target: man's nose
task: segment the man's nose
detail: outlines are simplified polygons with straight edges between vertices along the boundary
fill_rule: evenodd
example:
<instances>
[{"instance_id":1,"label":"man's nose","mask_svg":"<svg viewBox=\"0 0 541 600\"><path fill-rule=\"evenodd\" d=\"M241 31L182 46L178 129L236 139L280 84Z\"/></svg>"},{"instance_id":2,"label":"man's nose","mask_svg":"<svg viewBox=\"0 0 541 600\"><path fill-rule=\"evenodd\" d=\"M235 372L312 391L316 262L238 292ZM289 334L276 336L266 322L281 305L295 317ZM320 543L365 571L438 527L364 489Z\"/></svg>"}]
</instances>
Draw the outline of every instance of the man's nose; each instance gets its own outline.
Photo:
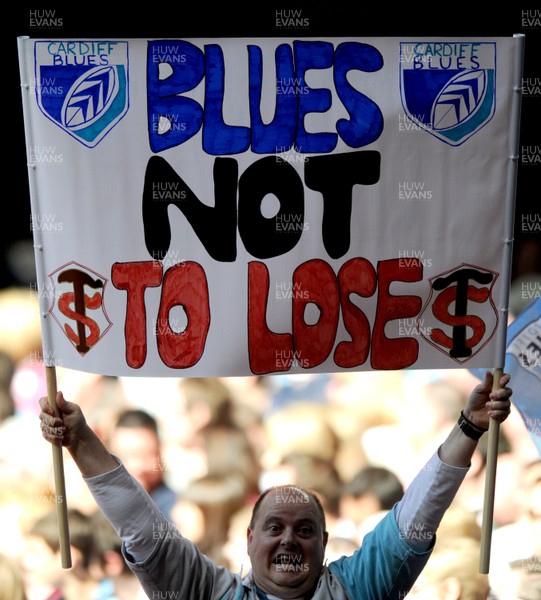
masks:
<instances>
[{"instance_id":1,"label":"man's nose","mask_svg":"<svg viewBox=\"0 0 541 600\"><path fill-rule=\"evenodd\" d=\"M285 528L282 533L281 540L281 545L285 547L293 547L297 546L297 537L294 531L289 528Z\"/></svg>"}]
</instances>

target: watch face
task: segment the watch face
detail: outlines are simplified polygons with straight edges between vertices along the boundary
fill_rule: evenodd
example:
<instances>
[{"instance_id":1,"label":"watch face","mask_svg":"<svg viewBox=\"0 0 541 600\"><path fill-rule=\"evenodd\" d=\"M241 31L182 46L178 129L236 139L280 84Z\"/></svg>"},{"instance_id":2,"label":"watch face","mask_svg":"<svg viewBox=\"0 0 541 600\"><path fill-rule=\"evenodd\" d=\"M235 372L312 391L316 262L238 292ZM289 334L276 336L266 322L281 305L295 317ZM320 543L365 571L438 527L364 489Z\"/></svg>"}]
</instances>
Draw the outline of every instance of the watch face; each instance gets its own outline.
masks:
<instances>
[{"instance_id":1,"label":"watch face","mask_svg":"<svg viewBox=\"0 0 541 600\"><path fill-rule=\"evenodd\" d=\"M460 428L464 433L466 435L471 438L478 441L485 431L478 428L465 417L461 411L459 419L458 424Z\"/></svg>"}]
</instances>

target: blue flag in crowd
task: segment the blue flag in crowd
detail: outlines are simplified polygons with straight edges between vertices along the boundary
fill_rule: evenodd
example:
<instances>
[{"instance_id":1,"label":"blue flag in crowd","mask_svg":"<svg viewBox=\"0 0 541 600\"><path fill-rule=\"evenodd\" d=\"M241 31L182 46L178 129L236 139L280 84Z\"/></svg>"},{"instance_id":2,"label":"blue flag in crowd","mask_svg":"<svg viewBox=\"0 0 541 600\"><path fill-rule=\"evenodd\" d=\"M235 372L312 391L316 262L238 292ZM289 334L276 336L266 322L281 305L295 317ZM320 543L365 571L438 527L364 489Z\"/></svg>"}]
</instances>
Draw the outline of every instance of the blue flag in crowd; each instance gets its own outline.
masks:
<instances>
[{"instance_id":1,"label":"blue flag in crowd","mask_svg":"<svg viewBox=\"0 0 541 600\"><path fill-rule=\"evenodd\" d=\"M538 451L541 456L541 298L538 298L528 305L525 310L516 317L508 327L505 367L505 371L511 375L511 386L513 390L512 401L519 411Z\"/></svg>"},{"instance_id":2,"label":"blue flag in crowd","mask_svg":"<svg viewBox=\"0 0 541 600\"><path fill-rule=\"evenodd\" d=\"M504 372L511 374L511 386L513 390L512 401L520 413L538 451L541 456L541 297L531 303L512 321L507 330L506 354ZM471 369L472 373L481 380L484 379L485 370Z\"/></svg>"}]
</instances>

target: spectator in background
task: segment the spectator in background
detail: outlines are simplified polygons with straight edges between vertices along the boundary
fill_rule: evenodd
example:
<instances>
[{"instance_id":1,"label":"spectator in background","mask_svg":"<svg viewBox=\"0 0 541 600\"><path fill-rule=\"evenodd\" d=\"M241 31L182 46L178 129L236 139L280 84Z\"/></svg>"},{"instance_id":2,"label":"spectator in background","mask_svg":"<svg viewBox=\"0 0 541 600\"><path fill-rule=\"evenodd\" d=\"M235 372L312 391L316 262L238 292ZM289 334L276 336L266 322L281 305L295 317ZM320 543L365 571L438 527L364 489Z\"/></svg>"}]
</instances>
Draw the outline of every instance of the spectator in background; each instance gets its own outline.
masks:
<instances>
[{"instance_id":1,"label":"spectator in background","mask_svg":"<svg viewBox=\"0 0 541 600\"><path fill-rule=\"evenodd\" d=\"M509 585L509 595L498 596L498 600L539 600L541 597L541 553L525 559L514 561L510 564L511 571Z\"/></svg>"},{"instance_id":2,"label":"spectator in background","mask_svg":"<svg viewBox=\"0 0 541 600\"><path fill-rule=\"evenodd\" d=\"M114 600L141 600L146 597L137 579L130 570L122 556L120 539L110 524L98 510L90 518L90 523L94 532L99 571L98 576L102 583L100 592L109 592L114 591ZM102 596L96 596L96 600L101 600Z\"/></svg>"},{"instance_id":3,"label":"spectator in background","mask_svg":"<svg viewBox=\"0 0 541 600\"><path fill-rule=\"evenodd\" d=\"M289 469L290 477L282 481L283 484L293 484L305 489L309 489L316 493L320 499L325 515L329 536L333 536L335 528L340 519L340 490L342 482L332 460L330 460L304 453L294 452L282 458L281 467Z\"/></svg>"},{"instance_id":4,"label":"spectator in background","mask_svg":"<svg viewBox=\"0 0 541 600\"><path fill-rule=\"evenodd\" d=\"M437 541L434 550L425 567L407 598L413 600L487 600L489 596L489 589L488 576L479 572L479 565L480 543L470 537L463 537L451 536Z\"/></svg>"},{"instance_id":5,"label":"spectator in background","mask_svg":"<svg viewBox=\"0 0 541 600\"><path fill-rule=\"evenodd\" d=\"M9 388L0 387L0 426L4 423L6 423L9 419L15 415L15 405L11 394Z\"/></svg>"},{"instance_id":6,"label":"spectator in background","mask_svg":"<svg viewBox=\"0 0 541 600\"><path fill-rule=\"evenodd\" d=\"M93 600L98 597L102 600L113 600L110 595L98 596L97 591L101 583L97 575L96 569L98 558L93 528L89 517L76 509L68 509L70 540L70 551L72 559L72 568L64 570L59 569L60 555L57 512L54 508L34 522L26 537L26 547L21 558L21 565L24 573L25 583L29 600Z\"/></svg>"},{"instance_id":7,"label":"spectator in background","mask_svg":"<svg viewBox=\"0 0 541 600\"><path fill-rule=\"evenodd\" d=\"M245 479L248 487L248 494L257 495L259 490L260 456L259 442L261 429L260 416L241 393L233 391L221 379L203 378L181 379L180 390L184 405L184 412L181 419L184 430L175 440L181 454L172 460L182 460L187 463L187 468L181 471L190 471L186 486L203 477L222 477L230 473L241 473Z\"/></svg>"},{"instance_id":8,"label":"spectator in background","mask_svg":"<svg viewBox=\"0 0 541 600\"><path fill-rule=\"evenodd\" d=\"M456 416L465 406L467 396L459 386L447 378L422 371L404 377L404 400L401 404L397 416L398 420L396 424L371 427L363 433L361 443L369 464L382 466L399 475L403 485L407 486L418 471L425 463L427 459L442 442L446 432L451 428ZM418 419L421 413L423 417L421 424Z\"/></svg>"},{"instance_id":9,"label":"spectator in background","mask_svg":"<svg viewBox=\"0 0 541 600\"><path fill-rule=\"evenodd\" d=\"M240 575L241 577L248 573L251 567L250 560L247 552L246 533L251 520L253 508L253 504L246 504L231 517L228 532L227 540L223 547L224 555L227 561L227 566L232 572Z\"/></svg>"},{"instance_id":10,"label":"spectator in background","mask_svg":"<svg viewBox=\"0 0 541 600\"><path fill-rule=\"evenodd\" d=\"M491 588L499 600L511 600L515 594L521 578L528 579L531 588L537 572L538 584L541 561L541 458L525 465L520 474L519 485L514 490L520 510L519 515L516 521L505 526L499 527L493 532L491 548L492 552L490 576Z\"/></svg>"},{"instance_id":11,"label":"spectator in background","mask_svg":"<svg viewBox=\"0 0 541 600\"><path fill-rule=\"evenodd\" d=\"M0 552L18 561L24 553L26 544L26 534L37 520L56 507L56 497L54 491L43 481L38 480L26 473L17 469L13 469L10 465L2 465L0 472Z\"/></svg>"},{"instance_id":12,"label":"spectator in background","mask_svg":"<svg viewBox=\"0 0 541 600\"><path fill-rule=\"evenodd\" d=\"M305 401L292 404L278 410L265 420L265 451L261 458L263 470L260 487L264 489L274 484L274 472L280 465L285 456L292 455L296 453L309 456L333 463L338 449L338 438L328 421L326 407L319 404L314 405Z\"/></svg>"},{"instance_id":13,"label":"spectator in background","mask_svg":"<svg viewBox=\"0 0 541 600\"><path fill-rule=\"evenodd\" d=\"M507 482L505 486L500 485L496 487L494 501L493 518L495 526L499 527L513 521L517 515L517 504L514 492L518 484L520 468L517 457L509 443L505 428L502 427L499 432L498 455L498 479ZM481 439L476 452L472 458L472 466L469 473L457 495L457 499L478 517L479 522L481 522L485 487L487 454L488 450L487 437Z\"/></svg>"},{"instance_id":14,"label":"spectator in background","mask_svg":"<svg viewBox=\"0 0 541 600\"><path fill-rule=\"evenodd\" d=\"M15 405L10 388L15 369L15 364L11 356L7 353L0 350L0 424L4 422L4 421L15 414Z\"/></svg>"},{"instance_id":15,"label":"spectator in background","mask_svg":"<svg viewBox=\"0 0 541 600\"><path fill-rule=\"evenodd\" d=\"M455 498L441 521L438 531L439 538L456 537L470 537L478 542L481 542L481 525L475 513L459 502L455 495Z\"/></svg>"},{"instance_id":16,"label":"spectator in background","mask_svg":"<svg viewBox=\"0 0 541 600\"><path fill-rule=\"evenodd\" d=\"M367 529L371 529L375 523L387 513L403 497L404 489L400 480L393 472L386 468L369 465L359 470L355 476L343 486L340 501L340 512L342 519L350 523L353 529L352 534L353 538L360 545ZM366 527L368 521L370 526Z\"/></svg>"},{"instance_id":17,"label":"spectator in background","mask_svg":"<svg viewBox=\"0 0 541 600\"><path fill-rule=\"evenodd\" d=\"M335 536L329 536L329 537L325 551L325 559L327 563L337 560L344 556L351 556L358 548L358 544L353 540L351 538Z\"/></svg>"},{"instance_id":18,"label":"spectator in background","mask_svg":"<svg viewBox=\"0 0 541 600\"><path fill-rule=\"evenodd\" d=\"M25 586L22 572L17 563L9 557L0 553L0 600L28 600L25 589Z\"/></svg>"},{"instance_id":19,"label":"spectator in background","mask_svg":"<svg viewBox=\"0 0 541 600\"><path fill-rule=\"evenodd\" d=\"M192 541L198 546L204 538L206 525L204 512L200 506L195 502L186 498L184 494L178 499L172 511L173 521L178 530L183 532L183 535Z\"/></svg>"},{"instance_id":20,"label":"spectator in background","mask_svg":"<svg viewBox=\"0 0 541 600\"><path fill-rule=\"evenodd\" d=\"M173 520L171 512L177 500L177 493L169 487L165 480L165 466L162 459L161 444L158 424L154 417L142 409L127 409L120 414L110 436L109 445L113 454L117 455L130 471L134 477L150 495L169 522Z\"/></svg>"},{"instance_id":21,"label":"spectator in background","mask_svg":"<svg viewBox=\"0 0 541 600\"><path fill-rule=\"evenodd\" d=\"M183 491L183 499L196 505L201 511L204 521L203 533L197 543L200 550L219 565L227 566L229 561L224 550L232 516L258 495L260 467L257 452L247 431L241 426L242 416L239 412L240 405L237 399L221 381L202 379L183 383L189 409L199 424L189 442L193 446L199 447L205 462L206 474L191 481ZM196 415L206 417L199 420Z\"/></svg>"},{"instance_id":22,"label":"spectator in background","mask_svg":"<svg viewBox=\"0 0 541 600\"><path fill-rule=\"evenodd\" d=\"M40 354L42 348L41 325L41 319L38 294L33 292L26 287L18 287L14 286L0 290L0 350L9 355L16 365Z\"/></svg>"},{"instance_id":23,"label":"spectator in background","mask_svg":"<svg viewBox=\"0 0 541 600\"><path fill-rule=\"evenodd\" d=\"M400 408L405 401L404 392L404 373L400 371L365 371L363 372L335 373L327 389L326 421L330 424L338 439L338 448L333 461L343 482L348 481L363 467L371 463L361 443L364 432L375 427L396 425L401 412Z\"/></svg>"},{"instance_id":24,"label":"spectator in background","mask_svg":"<svg viewBox=\"0 0 541 600\"><path fill-rule=\"evenodd\" d=\"M245 430L238 425L235 416L234 400L230 399L227 403L224 403L213 417L211 421L197 431L192 438L191 443L199 446L203 454L206 466L205 477L213 477L224 478L237 475L242 479L245 497L257 495L259 482L260 466L256 450L253 445Z\"/></svg>"},{"instance_id":25,"label":"spectator in background","mask_svg":"<svg viewBox=\"0 0 541 600\"><path fill-rule=\"evenodd\" d=\"M246 504L248 496L248 490L245 478L238 471L229 474L215 475L208 475L195 481L185 490L183 497L186 501L194 503L202 511L204 522L203 533L197 544L199 550L220 566L229 566L229 562L224 548L227 542L231 518Z\"/></svg>"},{"instance_id":26,"label":"spectator in background","mask_svg":"<svg viewBox=\"0 0 541 600\"><path fill-rule=\"evenodd\" d=\"M207 426L236 418L235 407L230 391L225 383L218 379L212 378L188 378L180 380L180 391L185 403L186 416L188 417L189 431L195 433Z\"/></svg>"}]
</instances>

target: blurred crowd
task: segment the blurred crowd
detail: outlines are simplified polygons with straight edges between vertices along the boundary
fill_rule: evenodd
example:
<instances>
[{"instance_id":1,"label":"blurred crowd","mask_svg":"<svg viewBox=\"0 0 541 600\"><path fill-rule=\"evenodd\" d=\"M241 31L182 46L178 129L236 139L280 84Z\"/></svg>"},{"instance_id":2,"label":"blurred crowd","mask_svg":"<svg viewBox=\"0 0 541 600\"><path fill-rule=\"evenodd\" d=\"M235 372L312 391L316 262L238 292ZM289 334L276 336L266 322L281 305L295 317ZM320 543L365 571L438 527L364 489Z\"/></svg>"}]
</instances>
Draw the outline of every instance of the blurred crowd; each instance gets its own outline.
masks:
<instances>
[{"instance_id":1,"label":"blurred crowd","mask_svg":"<svg viewBox=\"0 0 541 600\"><path fill-rule=\"evenodd\" d=\"M406 487L453 427L477 379L466 369L209 378L124 378L81 373L56 367L57 385L67 399L78 403L95 431L148 491L169 520L215 562L245 575L250 567L246 551L246 530L254 501L261 491L274 484L297 484L317 491L325 508L329 537L327 561L353 553L382 516L400 499ZM0 294L0 552L0 600L141 600L144 596L122 559L119 539L103 518L67 451L63 455L69 518L72 568L61 569L51 446L40 437L38 398L48 394L41 352L39 312L27 290L9 289ZM482 438L466 479L440 527L431 559L408 598L435 600L541 600L541 460L516 408L501 426L489 575L479 573L487 436Z\"/></svg>"}]
</instances>

